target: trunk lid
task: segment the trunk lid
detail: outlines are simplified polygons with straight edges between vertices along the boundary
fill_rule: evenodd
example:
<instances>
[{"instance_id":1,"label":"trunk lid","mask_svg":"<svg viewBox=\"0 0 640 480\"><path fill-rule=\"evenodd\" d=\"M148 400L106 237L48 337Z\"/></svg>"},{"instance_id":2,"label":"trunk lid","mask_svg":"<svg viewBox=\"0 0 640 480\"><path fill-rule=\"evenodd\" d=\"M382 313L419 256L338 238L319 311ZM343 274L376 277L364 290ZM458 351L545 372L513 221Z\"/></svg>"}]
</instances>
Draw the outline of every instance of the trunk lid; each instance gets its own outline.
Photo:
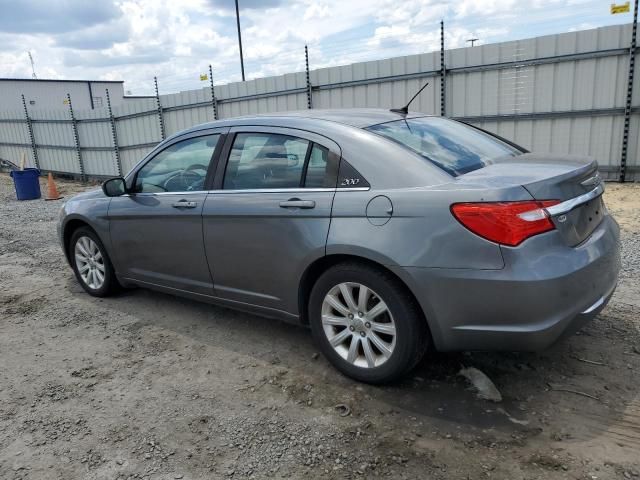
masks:
<instances>
[{"instance_id":1,"label":"trunk lid","mask_svg":"<svg viewBox=\"0 0 640 480\"><path fill-rule=\"evenodd\" d=\"M571 208L559 210L551 215L554 224L568 245L574 246L584 241L600 223L604 214L604 207L601 191L594 192L593 198L588 198L589 194L600 186L602 181L597 172L597 162L592 159L576 156L559 156L528 153L512 157L502 158L483 168L461 176L459 179L464 182L481 182L493 187L520 185L536 200L556 200ZM574 198L576 205L569 205Z\"/></svg>"}]
</instances>

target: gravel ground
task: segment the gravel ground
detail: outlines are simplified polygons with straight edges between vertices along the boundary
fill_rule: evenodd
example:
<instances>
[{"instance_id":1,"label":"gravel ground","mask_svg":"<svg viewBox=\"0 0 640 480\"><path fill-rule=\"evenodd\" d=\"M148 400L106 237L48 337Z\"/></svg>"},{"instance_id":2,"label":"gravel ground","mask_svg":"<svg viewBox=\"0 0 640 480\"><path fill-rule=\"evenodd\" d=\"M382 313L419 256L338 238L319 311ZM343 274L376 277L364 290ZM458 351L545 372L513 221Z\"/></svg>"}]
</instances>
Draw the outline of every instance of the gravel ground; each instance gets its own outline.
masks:
<instances>
[{"instance_id":1,"label":"gravel ground","mask_svg":"<svg viewBox=\"0 0 640 480\"><path fill-rule=\"evenodd\" d=\"M608 185L606 204L623 226L623 270L619 288L606 310L580 333L539 354L475 353L428 356L403 383L382 387L363 386L341 376L318 355L306 329L140 289L107 299L90 298L76 283L56 241L55 222L61 202L16 202L9 177L1 174L0 189L0 479L57 479L359 478L500 479L640 479L640 411L638 371L640 364L640 185ZM478 399L457 373L461 366L478 368L488 375L502 393L503 401L497 404ZM88 187L76 183L58 182L65 197Z\"/></svg>"}]
</instances>

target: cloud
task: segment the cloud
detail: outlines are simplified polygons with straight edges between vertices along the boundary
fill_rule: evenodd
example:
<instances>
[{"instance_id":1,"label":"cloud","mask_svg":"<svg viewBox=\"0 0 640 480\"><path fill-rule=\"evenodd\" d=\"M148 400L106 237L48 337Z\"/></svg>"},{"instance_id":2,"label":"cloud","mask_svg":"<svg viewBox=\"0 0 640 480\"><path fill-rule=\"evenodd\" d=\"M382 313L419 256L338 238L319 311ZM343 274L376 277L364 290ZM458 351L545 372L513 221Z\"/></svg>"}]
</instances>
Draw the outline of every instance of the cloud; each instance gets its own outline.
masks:
<instances>
[{"instance_id":1,"label":"cloud","mask_svg":"<svg viewBox=\"0 0 640 480\"><path fill-rule=\"evenodd\" d=\"M122 16L121 18L98 25L71 32L69 32L55 36L55 42L58 46L84 50L97 50L108 49L115 43L125 42L129 39L130 31L130 25Z\"/></svg>"},{"instance_id":2,"label":"cloud","mask_svg":"<svg viewBox=\"0 0 640 480\"><path fill-rule=\"evenodd\" d=\"M198 77L212 65L216 84L239 79L240 71L234 0L0 0L0 76L31 77L31 70L26 51L31 50L35 58L37 75L42 78L87 78L125 80L127 88L137 95L153 92L153 76L157 76L162 93L203 87ZM247 79L304 70L304 45L308 45L311 69L431 51L439 49L439 21L445 19L447 48L463 47L469 38L480 38L480 44L564 31L580 26L628 22L628 17L608 15L608 5L595 0L478 0L239 0ZM567 8L567 4L580 3L579 11Z\"/></svg>"},{"instance_id":3,"label":"cloud","mask_svg":"<svg viewBox=\"0 0 640 480\"><path fill-rule=\"evenodd\" d=\"M80 54L76 52L71 52L65 53L63 64L67 67L108 67L133 64L138 65L147 65L165 62L170 60L171 56L170 52L159 50L144 52L137 52L125 55L113 55L101 53Z\"/></svg>"},{"instance_id":4,"label":"cloud","mask_svg":"<svg viewBox=\"0 0 640 480\"><path fill-rule=\"evenodd\" d=\"M305 11L303 18L303 20L309 20L316 19L325 18L329 16L330 12L329 6L326 4L322 4L314 3L309 5Z\"/></svg>"},{"instance_id":5,"label":"cloud","mask_svg":"<svg viewBox=\"0 0 640 480\"><path fill-rule=\"evenodd\" d=\"M116 4L108 0L91 1L83 0L48 0L44 1L30 0L0 0L0 31L20 33L55 33L72 31L100 24L119 17L122 13Z\"/></svg>"},{"instance_id":6,"label":"cloud","mask_svg":"<svg viewBox=\"0 0 640 480\"><path fill-rule=\"evenodd\" d=\"M516 4L516 0L460 0L454 9L457 16L462 17L478 14L485 16L513 11L513 9Z\"/></svg>"},{"instance_id":7,"label":"cloud","mask_svg":"<svg viewBox=\"0 0 640 480\"><path fill-rule=\"evenodd\" d=\"M286 2L283 0L238 0L239 9L242 10L247 9L262 10L277 7L282 5ZM213 8L218 9L235 12L235 0L208 0L208 2Z\"/></svg>"}]
</instances>

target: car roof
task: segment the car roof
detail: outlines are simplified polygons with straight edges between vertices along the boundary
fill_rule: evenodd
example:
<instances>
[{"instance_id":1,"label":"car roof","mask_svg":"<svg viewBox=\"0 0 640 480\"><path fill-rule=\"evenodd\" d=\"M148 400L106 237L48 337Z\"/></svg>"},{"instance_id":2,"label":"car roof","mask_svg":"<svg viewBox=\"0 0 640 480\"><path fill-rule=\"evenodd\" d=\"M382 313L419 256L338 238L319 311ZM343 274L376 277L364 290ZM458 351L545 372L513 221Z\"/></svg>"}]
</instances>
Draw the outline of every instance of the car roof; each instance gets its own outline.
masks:
<instances>
[{"instance_id":1,"label":"car roof","mask_svg":"<svg viewBox=\"0 0 640 480\"><path fill-rule=\"evenodd\" d=\"M194 126L186 130L176 133L165 140L149 153L146 158L153 155L168 143L176 140L183 136L218 128L260 127L294 129L309 132L328 139L339 149L338 154L344 158L370 182L374 182L380 188L400 188L415 187L450 181L449 175L414 152L380 135L361 130L370 126L393 121L400 121L404 118L417 118L430 116L423 113L411 112L406 115L383 109L351 108L353 109L314 109L227 118ZM393 159L393 161L371 161L378 158Z\"/></svg>"},{"instance_id":2,"label":"car roof","mask_svg":"<svg viewBox=\"0 0 640 480\"><path fill-rule=\"evenodd\" d=\"M428 115L416 112L410 112L405 115L393 112L387 109L371 108L350 108L348 109L314 109L280 112L232 117L198 125L179 133L180 135L192 131L225 126L236 126L254 124L278 126L279 122L285 122L289 127L292 121L299 119L308 126L310 122L317 121L338 123L358 128L364 128L374 125L407 118L423 117Z\"/></svg>"},{"instance_id":3,"label":"car roof","mask_svg":"<svg viewBox=\"0 0 640 480\"><path fill-rule=\"evenodd\" d=\"M269 114L264 116L279 117L299 117L331 121L352 126L359 128L363 128L404 118L412 118L424 116L426 115L415 112L411 112L406 115L399 114L388 109L372 108L347 108L343 109L311 109ZM258 115L259 118L264 115Z\"/></svg>"}]
</instances>

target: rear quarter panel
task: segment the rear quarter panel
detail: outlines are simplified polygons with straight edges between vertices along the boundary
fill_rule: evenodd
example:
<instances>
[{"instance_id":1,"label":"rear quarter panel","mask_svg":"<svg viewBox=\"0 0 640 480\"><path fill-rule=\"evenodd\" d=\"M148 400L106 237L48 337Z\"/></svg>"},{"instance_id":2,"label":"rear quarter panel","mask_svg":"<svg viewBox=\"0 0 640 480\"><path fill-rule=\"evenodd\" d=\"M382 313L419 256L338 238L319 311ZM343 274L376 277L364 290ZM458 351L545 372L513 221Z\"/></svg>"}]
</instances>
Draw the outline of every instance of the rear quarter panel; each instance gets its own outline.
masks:
<instances>
[{"instance_id":1,"label":"rear quarter panel","mask_svg":"<svg viewBox=\"0 0 640 480\"><path fill-rule=\"evenodd\" d=\"M457 221L450 212L450 205L455 202L504 200L509 199L517 200L531 198L523 188L492 190L478 187L458 189L447 186L436 187L358 191L337 191L334 201L331 225L327 242L327 254L350 254L363 256L384 265L431 268L500 269L505 266L499 245L485 240L470 232ZM381 195L388 197L393 205L392 216L385 224L367 216L367 204L374 198Z\"/></svg>"}]
</instances>

